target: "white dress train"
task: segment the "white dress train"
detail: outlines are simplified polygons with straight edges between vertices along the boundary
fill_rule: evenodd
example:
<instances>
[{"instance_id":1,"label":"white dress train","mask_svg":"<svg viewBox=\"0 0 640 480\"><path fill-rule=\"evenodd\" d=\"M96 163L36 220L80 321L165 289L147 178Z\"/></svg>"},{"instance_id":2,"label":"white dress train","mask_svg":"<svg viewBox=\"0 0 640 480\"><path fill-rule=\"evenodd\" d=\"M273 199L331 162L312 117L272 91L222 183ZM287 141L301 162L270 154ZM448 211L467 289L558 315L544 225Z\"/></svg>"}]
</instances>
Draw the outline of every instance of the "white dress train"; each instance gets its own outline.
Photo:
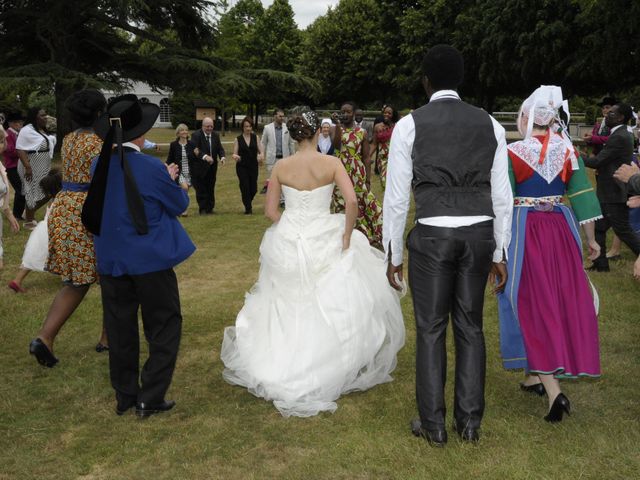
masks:
<instances>
[{"instance_id":1,"label":"white dress train","mask_svg":"<svg viewBox=\"0 0 640 480\"><path fill-rule=\"evenodd\" d=\"M404 344L405 332L398 294L387 284L384 254L371 247L363 233L354 230L349 250L341 251L345 220L344 214L330 214L333 183L310 191L301 191L283 185L286 208L279 222L266 231L260 247L260 270L258 280L246 297L245 303L236 320L236 325L225 329L221 358L226 367L222 375L230 383L246 387L252 394L271 401L283 416L308 417L323 411L336 411L339 396L352 391L368 389L378 384L391 381L390 374L396 366L396 354Z\"/></svg>"}]
</instances>

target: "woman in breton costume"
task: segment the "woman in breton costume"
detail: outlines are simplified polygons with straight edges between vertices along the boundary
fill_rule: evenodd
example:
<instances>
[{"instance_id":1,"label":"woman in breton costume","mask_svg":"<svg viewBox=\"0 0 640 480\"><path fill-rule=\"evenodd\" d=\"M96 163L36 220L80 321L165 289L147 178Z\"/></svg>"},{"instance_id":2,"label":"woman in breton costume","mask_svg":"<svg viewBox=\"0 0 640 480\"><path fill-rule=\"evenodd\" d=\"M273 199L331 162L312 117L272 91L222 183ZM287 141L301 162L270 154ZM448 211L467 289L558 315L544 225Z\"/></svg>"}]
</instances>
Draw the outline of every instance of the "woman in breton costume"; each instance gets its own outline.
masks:
<instances>
[{"instance_id":1,"label":"woman in breton costume","mask_svg":"<svg viewBox=\"0 0 640 480\"><path fill-rule=\"evenodd\" d=\"M544 419L550 422L561 421L564 413L570 414L570 402L561 391L559 378L598 377L600 372L597 314L588 278L583 268L582 247L578 226L582 227L588 246L590 258L596 258L600 251L594 237L594 222L601 214L597 198L586 175L582 160L575 151L559 113L561 107L568 117L568 103L562 99L561 87L541 86L523 103L518 116L518 128L524 139L509 145L510 175L514 196L512 239L508 254L508 282L504 293L499 296L502 356L506 368L524 368L528 375L521 387L524 391L548 396L549 410ZM565 195L571 203L571 209L564 202Z\"/></svg>"}]
</instances>

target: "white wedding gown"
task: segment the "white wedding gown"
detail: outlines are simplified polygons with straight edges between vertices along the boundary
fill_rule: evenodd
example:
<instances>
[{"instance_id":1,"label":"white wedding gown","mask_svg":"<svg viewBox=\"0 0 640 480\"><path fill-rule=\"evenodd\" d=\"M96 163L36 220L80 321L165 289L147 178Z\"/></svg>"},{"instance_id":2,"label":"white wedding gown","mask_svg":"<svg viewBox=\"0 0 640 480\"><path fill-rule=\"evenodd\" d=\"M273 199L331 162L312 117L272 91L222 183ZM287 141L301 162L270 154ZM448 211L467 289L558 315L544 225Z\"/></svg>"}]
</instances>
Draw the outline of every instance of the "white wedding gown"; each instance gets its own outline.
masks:
<instances>
[{"instance_id":1,"label":"white wedding gown","mask_svg":"<svg viewBox=\"0 0 640 480\"><path fill-rule=\"evenodd\" d=\"M404 344L405 330L398 295L387 283L384 255L371 247L363 233L354 230L349 249L342 252L345 215L329 213L334 184L329 184L310 191L300 191L283 185L286 208L279 222L267 230L260 246L261 264L258 281L246 296L245 304L237 317L235 327L226 327L220 356L226 367L222 375L230 383L244 386L253 394L271 401L283 416L311 416L323 411L336 411L335 401L344 393L368 388L392 380L390 374L396 366L396 354Z\"/></svg>"}]
</instances>

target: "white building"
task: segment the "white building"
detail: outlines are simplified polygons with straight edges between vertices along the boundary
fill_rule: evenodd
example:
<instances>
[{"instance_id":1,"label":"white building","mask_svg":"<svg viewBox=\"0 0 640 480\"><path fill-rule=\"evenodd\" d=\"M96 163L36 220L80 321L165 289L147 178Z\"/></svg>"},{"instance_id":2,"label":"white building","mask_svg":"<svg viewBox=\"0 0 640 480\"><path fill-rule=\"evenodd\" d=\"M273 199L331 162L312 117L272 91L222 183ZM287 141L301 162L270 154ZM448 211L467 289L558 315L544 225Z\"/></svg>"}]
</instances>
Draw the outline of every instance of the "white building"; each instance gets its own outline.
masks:
<instances>
[{"instance_id":1,"label":"white building","mask_svg":"<svg viewBox=\"0 0 640 480\"><path fill-rule=\"evenodd\" d=\"M133 82L130 88L118 91L101 90L107 100L120 95L134 93L143 102L153 103L160 107L160 114L153 127L162 127L167 128L172 126L171 121L171 108L169 102L170 91L155 89L143 82Z\"/></svg>"}]
</instances>

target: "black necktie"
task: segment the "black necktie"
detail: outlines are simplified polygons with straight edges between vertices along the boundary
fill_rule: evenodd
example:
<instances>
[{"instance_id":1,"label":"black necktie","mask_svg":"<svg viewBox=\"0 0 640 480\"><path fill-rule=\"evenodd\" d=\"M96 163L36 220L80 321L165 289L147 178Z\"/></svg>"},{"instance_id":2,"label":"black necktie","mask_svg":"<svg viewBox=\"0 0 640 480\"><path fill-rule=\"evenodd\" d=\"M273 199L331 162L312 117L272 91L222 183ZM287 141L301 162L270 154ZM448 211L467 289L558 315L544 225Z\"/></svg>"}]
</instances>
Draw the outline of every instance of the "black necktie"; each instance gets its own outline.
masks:
<instances>
[{"instance_id":1,"label":"black necktie","mask_svg":"<svg viewBox=\"0 0 640 480\"><path fill-rule=\"evenodd\" d=\"M207 141L209 148L209 154L212 155L212 151L211 136L209 135L207 135Z\"/></svg>"}]
</instances>

